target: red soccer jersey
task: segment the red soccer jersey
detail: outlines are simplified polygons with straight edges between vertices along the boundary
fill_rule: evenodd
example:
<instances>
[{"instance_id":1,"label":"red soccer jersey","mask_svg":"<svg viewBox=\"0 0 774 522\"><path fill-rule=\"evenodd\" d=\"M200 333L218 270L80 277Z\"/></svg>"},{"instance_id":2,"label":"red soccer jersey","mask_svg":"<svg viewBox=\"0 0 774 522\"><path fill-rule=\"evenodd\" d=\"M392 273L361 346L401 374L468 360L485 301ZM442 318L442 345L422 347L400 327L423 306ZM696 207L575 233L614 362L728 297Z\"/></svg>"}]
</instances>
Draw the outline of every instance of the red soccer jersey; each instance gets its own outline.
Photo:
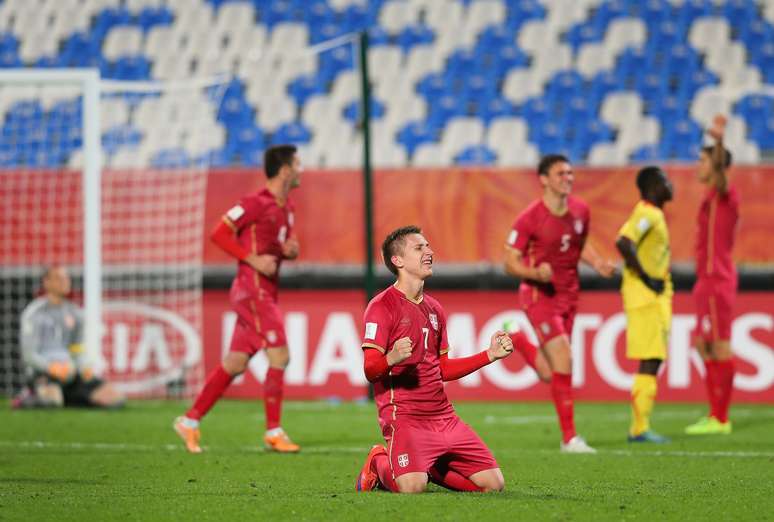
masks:
<instances>
[{"instance_id":1,"label":"red soccer jersey","mask_svg":"<svg viewBox=\"0 0 774 522\"><path fill-rule=\"evenodd\" d=\"M732 257L732 252L736 227L739 215L739 198L738 193L734 187L730 187L725 195L719 194L715 188L709 189L700 207L698 219L698 232L696 238L696 269L698 278L710 277L727 282L736 283L737 273Z\"/></svg>"},{"instance_id":2,"label":"red soccer jersey","mask_svg":"<svg viewBox=\"0 0 774 522\"><path fill-rule=\"evenodd\" d=\"M524 294L537 292L541 295L552 297L556 296L576 300L579 289L578 264L589 230L590 216L588 206L578 198L568 197L568 211L562 216L553 215L540 198L531 204L516 218L506 244L523 252L527 266L535 267L544 262L550 263L553 273L552 282L543 284L528 280L522 280L520 291Z\"/></svg>"},{"instance_id":3,"label":"red soccer jersey","mask_svg":"<svg viewBox=\"0 0 774 522\"><path fill-rule=\"evenodd\" d=\"M235 290L258 294L259 298L268 297L276 301L278 285L280 264L283 258L282 245L291 234L293 225L293 205L289 199L284 206L280 206L271 192L267 188L244 197L223 216L224 221L236 232L239 243L250 252L258 255L265 254L276 256L278 261L276 273L271 277L262 276L246 263L240 261L237 275L232 286L232 292Z\"/></svg>"},{"instance_id":4,"label":"red soccer jersey","mask_svg":"<svg viewBox=\"0 0 774 522\"><path fill-rule=\"evenodd\" d=\"M395 365L383 379L374 383L375 396L380 422L383 426L399 417L444 418L454 414L454 410L445 393L439 362L440 356L448 351L445 313L438 302L425 293L419 304L410 300L392 285L373 298L366 309L364 317L365 331L362 345L364 349L376 349L383 353L387 352L399 338L409 337L413 343L412 355L400 364Z\"/></svg>"}]
</instances>

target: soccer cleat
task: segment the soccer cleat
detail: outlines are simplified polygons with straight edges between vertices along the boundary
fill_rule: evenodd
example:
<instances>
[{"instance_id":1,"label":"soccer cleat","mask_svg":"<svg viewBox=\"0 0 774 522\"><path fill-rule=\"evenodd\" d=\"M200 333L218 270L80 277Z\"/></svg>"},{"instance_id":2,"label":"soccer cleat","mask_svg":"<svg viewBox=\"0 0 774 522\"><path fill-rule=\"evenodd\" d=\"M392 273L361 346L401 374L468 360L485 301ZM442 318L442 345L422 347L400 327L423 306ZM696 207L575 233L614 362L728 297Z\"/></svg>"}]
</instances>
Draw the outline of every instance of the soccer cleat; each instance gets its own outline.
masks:
<instances>
[{"instance_id":1,"label":"soccer cleat","mask_svg":"<svg viewBox=\"0 0 774 522\"><path fill-rule=\"evenodd\" d=\"M707 435L722 434L727 435L732 432L732 425L730 421L724 423L719 421L717 418L710 416L708 417L704 417L697 422L685 428L685 433L689 435Z\"/></svg>"},{"instance_id":2,"label":"soccer cleat","mask_svg":"<svg viewBox=\"0 0 774 522\"><path fill-rule=\"evenodd\" d=\"M576 435L566 443L560 443L560 451L563 453L588 454L594 454L598 452L588 445L583 437Z\"/></svg>"},{"instance_id":3,"label":"soccer cleat","mask_svg":"<svg viewBox=\"0 0 774 522\"><path fill-rule=\"evenodd\" d=\"M672 442L669 438L656 433L650 430L648 430L637 435L633 435L629 434L627 438L628 442L633 443L645 443L662 444Z\"/></svg>"},{"instance_id":4,"label":"soccer cleat","mask_svg":"<svg viewBox=\"0 0 774 522\"><path fill-rule=\"evenodd\" d=\"M382 445L374 445L369 452L356 481L355 488L357 492L370 491L377 489L379 482L378 475L373 464L374 458L378 455L382 454L387 455L386 448Z\"/></svg>"},{"instance_id":5,"label":"soccer cleat","mask_svg":"<svg viewBox=\"0 0 774 522\"><path fill-rule=\"evenodd\" d=\"M275 435L270 435L267 433L264 437L264 446L267 451L272 451L280 453L296 453L300 451L300 446L292 442L288 436L284 431L282 431Z\"/></svg>"},{"instance_id":6,"label":"soccer cleat","mask_svg":"<svg viewBox=\"0 0 774 522\"><path fill-rule=\"evenodd\" d=\"M178 434L185 444L186 450L191 453L197 454L203 452L199 445L200 431L198 428L191 428L184 425L183 417L179 417L174 420L173 426L174 430Z\"/></svg>"}]
</instances>

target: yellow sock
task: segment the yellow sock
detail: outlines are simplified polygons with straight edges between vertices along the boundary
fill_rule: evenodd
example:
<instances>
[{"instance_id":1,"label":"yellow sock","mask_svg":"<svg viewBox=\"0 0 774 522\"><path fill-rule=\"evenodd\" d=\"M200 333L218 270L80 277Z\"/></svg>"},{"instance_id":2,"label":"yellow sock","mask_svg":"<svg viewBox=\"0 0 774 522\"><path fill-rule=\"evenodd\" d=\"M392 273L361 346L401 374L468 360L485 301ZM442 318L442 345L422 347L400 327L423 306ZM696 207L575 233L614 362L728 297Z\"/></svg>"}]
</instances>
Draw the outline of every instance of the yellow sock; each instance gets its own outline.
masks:
<instances>
[{"instance_id":1,"label":"yellow sock","mask_svg":"<svg viewBox=\"0 0 774 522\"><path fill-rule=\"evenodd\" d=\"M632 419L630 427L630 435L636 436L650 429L650 419L657 391L657 383L656 376L647 374L635 374L631 395L631 403Z\"/></svg>"}]
</instances>

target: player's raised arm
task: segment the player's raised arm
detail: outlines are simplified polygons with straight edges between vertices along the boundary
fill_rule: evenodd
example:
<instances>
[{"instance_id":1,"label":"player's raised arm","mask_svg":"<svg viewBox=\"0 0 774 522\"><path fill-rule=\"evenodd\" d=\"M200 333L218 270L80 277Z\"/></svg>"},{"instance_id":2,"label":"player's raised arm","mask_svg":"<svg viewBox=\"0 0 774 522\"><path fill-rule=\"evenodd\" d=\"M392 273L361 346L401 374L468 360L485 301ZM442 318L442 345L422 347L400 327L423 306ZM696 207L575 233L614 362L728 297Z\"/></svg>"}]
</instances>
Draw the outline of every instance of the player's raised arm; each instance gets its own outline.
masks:
<instances>
[{"instance_id":1,"label":"player's raised arm","mask_svg":"<svg viewBox=\"0 0 774 522\"><path fill-rule=\"evenodd\" d=\"M505 332L501 331L497 331L492 336L490 342L490 346L477 354L467 357L450 359L447 352L440 356L440 368L443 381L450 381L459 379L495 361L509 356L513 351L513 344L509 335Z\"/></svg>"},{"instance_id":2,"label":"player's raised arm","mask_svg":"<svg viewBox=\"0 0 774 522\"><path fill-rule=\"evenodd\" d=\"M712 127L706 131L715 141L711 153L711 158L715 180L715 186L718 192L722 194L727 193L728 187L726 172L729 162L728 153L725 148L723 142L723 138L727 121L724 115L718 114L713 118Z\"/></svg>"}]
</instances>

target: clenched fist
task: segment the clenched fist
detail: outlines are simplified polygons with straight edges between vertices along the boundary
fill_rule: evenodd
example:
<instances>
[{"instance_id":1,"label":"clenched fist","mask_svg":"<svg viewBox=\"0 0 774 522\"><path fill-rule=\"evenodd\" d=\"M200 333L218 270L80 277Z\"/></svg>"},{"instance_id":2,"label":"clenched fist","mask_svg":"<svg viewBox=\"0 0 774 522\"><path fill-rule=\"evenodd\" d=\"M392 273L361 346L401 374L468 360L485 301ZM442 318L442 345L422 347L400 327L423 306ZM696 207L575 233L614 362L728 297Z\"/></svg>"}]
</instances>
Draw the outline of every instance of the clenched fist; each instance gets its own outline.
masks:
<instances>
[{"instance_id":1,"label":"clenched fist","mask_svg":"<svg viewBox=\"0 0 774 522\"><path fill-rule=\"evenodd\" d=\"M490 360L493 361L504 358L511 354L514 348L511 338L506 332L499 330L493 334L490 341L490 346L488 350Z\"/></svg>"},{"instance_id":2,"label":"clenched fist","mask_svg":"<svg viewBox=\"0 0 774 522\"><path fill-rule=\"evenodd\" d=\"M535 272L535 280L536 280L542 283L548 283L551 281L553 273L550 264L544 262L536 267Z\"/></svg>"},{"instance_id":3,"label":"clenched fist","mask_svg":"<svg viewBox=\"0 0 774 522\"><path fill-rule=\"evenodd\" d=\"M407 359L411 356L413 349L413 343L409 337L403 337L395 342L392 348L387 355L387 361L389 366L393 366Z\"/></svg>"}]
</instances>

